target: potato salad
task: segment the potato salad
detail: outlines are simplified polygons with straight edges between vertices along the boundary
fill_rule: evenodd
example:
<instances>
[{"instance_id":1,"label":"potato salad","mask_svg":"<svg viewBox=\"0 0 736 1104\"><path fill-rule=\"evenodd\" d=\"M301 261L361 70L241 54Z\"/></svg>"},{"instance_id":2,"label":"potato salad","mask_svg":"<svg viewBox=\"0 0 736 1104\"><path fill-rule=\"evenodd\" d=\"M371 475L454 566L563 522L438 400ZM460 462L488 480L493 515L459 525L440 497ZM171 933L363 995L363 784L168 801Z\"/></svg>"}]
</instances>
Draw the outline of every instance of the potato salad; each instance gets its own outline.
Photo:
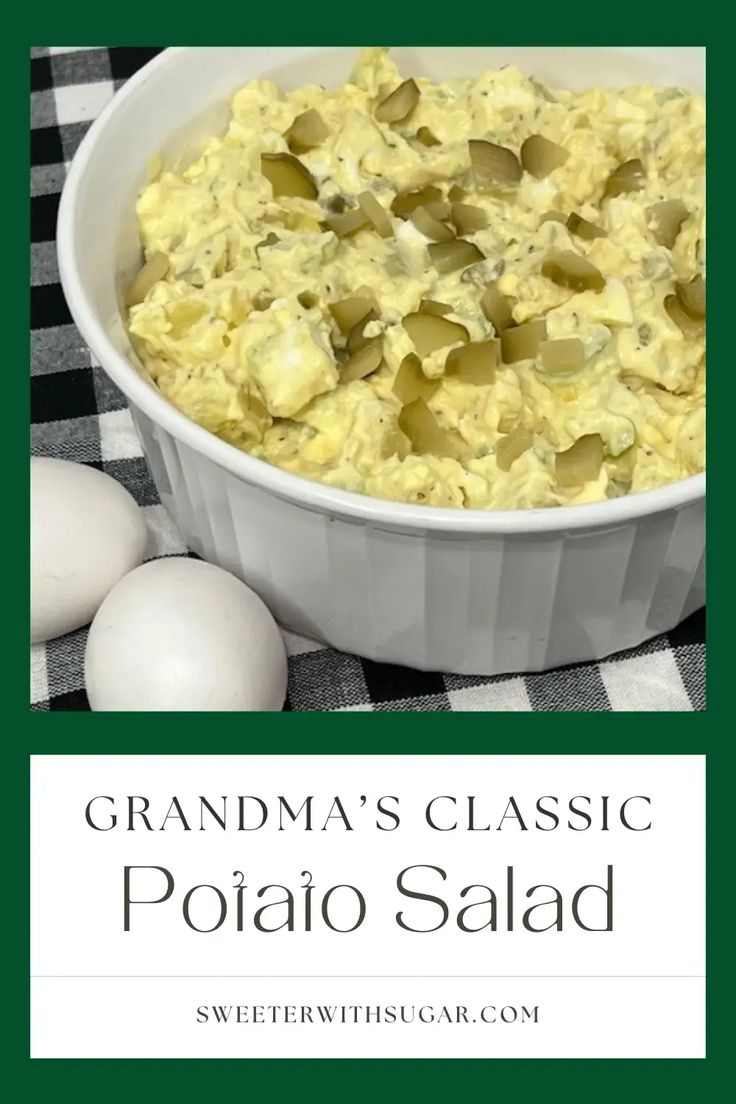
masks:
<instances>
[{"instance_id":1,"label":"potato salad","mask_svg":"<svg viewBox=\"0 0 736 1104\"><path fill-rule=\"evenodd\" d=\"M513 66L441 83L402 77L385 48L364 49L345 87L333 91L314 84L285 94L269 80L255 80L233 95L228 132L209 141L195 162L160 171L139 196L137 214L146 262L125 296L132 342L155 386L187 416L232 445L292 473L362 494L410 503L485 510L542 507L592 502L658 487L704 469L705 327L704 100L682 89L645 86L578 92L550 89Z\"/></svg>"}]
</instances>

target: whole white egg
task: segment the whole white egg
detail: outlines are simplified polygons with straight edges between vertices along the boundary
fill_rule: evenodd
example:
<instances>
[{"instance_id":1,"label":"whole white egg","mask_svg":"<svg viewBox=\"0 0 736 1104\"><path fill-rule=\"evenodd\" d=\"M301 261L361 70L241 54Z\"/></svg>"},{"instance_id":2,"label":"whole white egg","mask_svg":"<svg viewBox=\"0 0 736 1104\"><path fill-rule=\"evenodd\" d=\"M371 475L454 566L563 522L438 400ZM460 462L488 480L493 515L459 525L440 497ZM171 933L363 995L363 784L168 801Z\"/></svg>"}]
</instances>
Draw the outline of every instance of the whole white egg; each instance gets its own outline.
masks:
<instances>
[{"instance_id":1,"label":"whole white egg","mask_svg":"<svg viewBox=\"0 0 736 1104\"><path fill-rule=\"evenodd\" d=\"M89 623L106 595L121 578L142 562L147 542L147 532L143 516L132 496L110 476L87 466L57 459L33 457L31 461L31 638L33 643L45 641L69 632Z\"/></svg>"},{"instance_id":2,"label":"whole white egg","mask_svg":"<svg viewBox=\"0 0 736 1104\"><path fill-rule=\"evenodd\" d=\"M263 601L239 579L224 570L204 562L176 556L147 563L123 578L103 601L88 635L85 664L86 690L92 711L278 711L284 704L287 681L287 662L282 635Z\"/></svg>"}]
</instances>

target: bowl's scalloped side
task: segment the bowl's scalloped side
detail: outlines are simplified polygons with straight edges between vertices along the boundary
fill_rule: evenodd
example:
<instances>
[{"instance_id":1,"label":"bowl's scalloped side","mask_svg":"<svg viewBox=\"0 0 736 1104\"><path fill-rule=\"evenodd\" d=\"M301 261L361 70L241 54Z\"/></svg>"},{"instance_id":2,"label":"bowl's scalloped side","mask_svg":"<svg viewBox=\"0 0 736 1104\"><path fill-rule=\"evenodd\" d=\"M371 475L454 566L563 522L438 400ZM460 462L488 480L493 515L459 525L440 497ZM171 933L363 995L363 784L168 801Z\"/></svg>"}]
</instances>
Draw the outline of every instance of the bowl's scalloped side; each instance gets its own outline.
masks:
<instances>
[{"instance_id":1,"label":"bowl's scalloped side","mask_svg":"<svg viewBox=\"0 0 736 1104\"><path fill-rule=\"evenodd\" d=\"M226 472L174 437L140 411L133 413L159 492L191 547L201 556L243 578L262 598L281 625L340 650L378 661L461 675L487 675L540 670L596 659L637 645L670 628L703 603L704 503L698 502L601 529L525 534L472 533L449 542L432 531L409 535L381 525L362 524L285 501Z\"/></svg>"}]
</instances>

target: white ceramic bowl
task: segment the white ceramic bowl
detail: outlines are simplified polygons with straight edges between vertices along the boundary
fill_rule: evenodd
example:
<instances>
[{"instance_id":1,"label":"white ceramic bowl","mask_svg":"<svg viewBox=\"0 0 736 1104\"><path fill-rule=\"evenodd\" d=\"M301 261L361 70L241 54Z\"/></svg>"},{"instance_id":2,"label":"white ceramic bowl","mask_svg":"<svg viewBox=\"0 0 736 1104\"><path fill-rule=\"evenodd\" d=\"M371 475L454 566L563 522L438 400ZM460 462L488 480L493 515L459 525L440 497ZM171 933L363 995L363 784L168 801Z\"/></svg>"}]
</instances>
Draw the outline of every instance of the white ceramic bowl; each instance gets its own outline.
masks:
<instances>
[{"instance_id":1,"label":"white ceramic bowl","mask_svg":"<svg viewBox=\"0 0 736 1104\"><path fill-rule=\"evenodd\" d=\"M382 501L323 486L279 470L233 448L185 418L144 377L122 325L119 289L141 262L133 208L152 156L175 157L226 126L228 95L251 78L270 76L288 89L312 81L334 86L345 81L355 56L354 49L211 47L168 49L139 72L122 89L89 130L71 167L59 210L58 247L62 283L75 323L105 370L126 395L160 495L195 552L242 577L254 587L283 625L340 649L378 660L457 673L484 674L539 669L602 656L634 645L673 626L704 603L704 475L655 490L593 505L510 512L457 511ZM443 78L512 62L554 85L580 88L648 81L704 89L704 51L699 48L420 48L398 48L393 53L403 73Z\"/></svg>"}]
</instances>

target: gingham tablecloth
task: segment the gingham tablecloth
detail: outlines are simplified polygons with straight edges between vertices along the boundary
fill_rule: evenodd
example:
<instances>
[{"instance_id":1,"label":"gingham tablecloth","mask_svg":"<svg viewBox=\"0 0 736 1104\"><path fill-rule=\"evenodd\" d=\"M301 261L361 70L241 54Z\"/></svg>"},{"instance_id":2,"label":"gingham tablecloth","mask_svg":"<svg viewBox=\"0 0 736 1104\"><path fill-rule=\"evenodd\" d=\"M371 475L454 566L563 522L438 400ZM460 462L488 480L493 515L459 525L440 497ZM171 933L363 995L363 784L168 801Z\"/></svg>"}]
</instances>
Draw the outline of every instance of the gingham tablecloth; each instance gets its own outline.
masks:
<instances>
[{"instance_id":1,"label":"gingham tablecloth","mask_svg":"<svg viewBox=\"0 0 736 1104\"><path fill-rule=\"evenodd\" d=\"M160 49L151 47L37 47L31 49L31 381L33 453L85 463L107 472L130 490L142 508L151 534L151 556L186 554L187 548L157 496L123 397L101 371L71 321L58 278L54 238L59 196L68 166L88 126L122 84ZM701 610L673 632L607 660L534 675L472 678L420 672L359 659L289 635L289 690L287 707L296 710L500 710L504 711L609 710L689 711L705 708L704 614ZM36 710L87 710L83 677L85 630L31 649L31 707Z\"/></svg>"}]
</instances>

